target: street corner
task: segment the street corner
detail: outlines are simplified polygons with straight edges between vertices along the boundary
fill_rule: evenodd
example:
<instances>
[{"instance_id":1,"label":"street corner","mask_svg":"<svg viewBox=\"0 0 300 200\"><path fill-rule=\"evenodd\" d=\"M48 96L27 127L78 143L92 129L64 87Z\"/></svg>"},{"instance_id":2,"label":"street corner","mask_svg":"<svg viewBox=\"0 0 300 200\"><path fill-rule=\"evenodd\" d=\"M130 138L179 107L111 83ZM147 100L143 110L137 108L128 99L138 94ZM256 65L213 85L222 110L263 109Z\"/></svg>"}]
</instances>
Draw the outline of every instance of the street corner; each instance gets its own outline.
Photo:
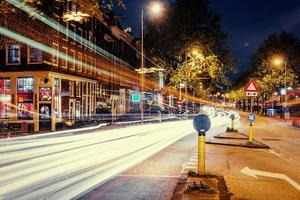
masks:
<instances>
[{"instance_id":1,"label":"street corner","mask_svg":"<svg viewBox=\"0 0 300 200\"><path fill-rule=\"evenodd\" d=\"M241 147L249 148L266 149L270 149L268 148L270 147L265 144L256 140L252 139L251 143L248 136L248 135L245 134L240 132L225 132L211 138L207 141L205 142L208 144L219 145L223 145Z\"/></svg>"}]
</instances>

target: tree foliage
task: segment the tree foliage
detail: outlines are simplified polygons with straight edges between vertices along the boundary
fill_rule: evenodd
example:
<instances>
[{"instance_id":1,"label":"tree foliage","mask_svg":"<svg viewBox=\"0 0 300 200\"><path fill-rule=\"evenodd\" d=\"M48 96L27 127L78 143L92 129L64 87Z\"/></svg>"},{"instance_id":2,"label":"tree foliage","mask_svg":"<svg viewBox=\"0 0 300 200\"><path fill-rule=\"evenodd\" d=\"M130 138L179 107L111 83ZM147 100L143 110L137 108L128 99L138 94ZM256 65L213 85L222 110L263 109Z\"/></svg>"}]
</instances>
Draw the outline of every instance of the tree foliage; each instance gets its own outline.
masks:
<instances>
[{"instance_id":1,"label":"tree foliage","mask_svg":"<svg viewBox=\"0 0 300 200\"><path fill-rule=\"evenodd\" d=\"M227 47L226 41L227 35L222 31L220 23L221 17L209 9L209 0L176 0L166 7L164 15L159 18L152 18L147 22L146 47L151 56L161 58L167 65L167 69L172 77L171 85L177 84L179 78L184 74L189 73L193 78L205 74L209 76L210 81L195 80L191 82L196 85L203 85L203 88L207 88L212 80L215 84L209 86L220 86L230 83L224 74L235 71L233 60L231 55ZM206 60L192 59L188 54L194 49L198 49ZM190 61L187 62L187 56ZM192 62L194 66L191 65Z\"/></svg>"},{"instance_id":2,"label":"tree foliage","mask_svg":"<svg viewBox=\"0 0 300 200\"><path fill-rule=\"evenodd\" d=\"M285 86L285 63L286 61L286 79L287 87L295 85L298 81L300 76L300 71L298 66L300 65L300 40L290 33L282 32L279 34L272 34L261 43L258 49L252 58L252 71L247 77L243 77L243 81L246 82L250 79L254 79L259 87L261 97L262 95L270 96L276 91ZM239 92L244 85L242 86L233 88L232 95ZM276 59L280 59L285 62L283 62L279 65L275 65L274 60ZM241 80L237 81L240 82Z\"/></svg>"}]
</instances>

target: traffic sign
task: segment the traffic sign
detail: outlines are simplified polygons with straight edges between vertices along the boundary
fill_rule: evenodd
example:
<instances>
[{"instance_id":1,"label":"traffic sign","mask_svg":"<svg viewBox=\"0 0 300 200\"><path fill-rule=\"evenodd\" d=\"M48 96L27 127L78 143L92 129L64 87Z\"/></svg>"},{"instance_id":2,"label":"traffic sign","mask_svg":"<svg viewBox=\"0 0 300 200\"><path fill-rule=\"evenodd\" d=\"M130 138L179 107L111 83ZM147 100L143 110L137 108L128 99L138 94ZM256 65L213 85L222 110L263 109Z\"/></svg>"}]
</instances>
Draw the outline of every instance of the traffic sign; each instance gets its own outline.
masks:
<instances>
[{"instance_id":1,"label":"traffic sign","mask_svg":"<svg viewBox=\"0 0 300 200\"><path fill-rule=\"evenodd\" d=\"M258 94L257 92L246 92L246 96L252 97L256 97Z\"/></svg>"},{"instance_id":2,"label":"traffic sign","mask_svg":"<svg viewBox=\"0 0 300 200\"><path fill-rule=\"evenodd\" d=\"M258 92L258 88L255 82L253 81L255 80L250 80L250 81L246 86L244 89L244 92L255 92L253 93L257 92L256 93Z\"/></svg>"},{"instance_id":3,"label":"traffic sign","mask_svg":"<svg viewBox=\"0 0 300 200\"><path fill-rule=\"evenodd\" d=\"M234 120L235 119L235 115L233 114L231 114L230 117L231 120Z\"/></svg>"},{"instance_id":4,"label":"traffic sign","mask_svg":"<svg viewBox=\"0 0 300 200\"><path fill-rule=\"evenodd\" d=\"M248 116L248 121L251 123L255 121L256 117L253 113L250 113Z\"/></svg>"},{"instance_id":5,"label":"traffic sign","mask_svg":"<svg viewBox=\"0 0 300 200\"><path fill-rule=\"evenodd\" d=\"M210 129L211 125L211 124L210 120L208 116L204 114L201 114L199 115L195 117L194 117L193 121L193 125L196 131L197 129L198 133L199 134L203 134Z\"/></svg>"},{"instance_id":6,"label":"traffic sign","mask_svg":"<svg viewBox=\"0 0 300 200\"><path fill-rule=\"evenodd\" d=\"M182 106L182 100L178 100L177 103L179 108L183 107Z\"/></svg>"},{"instance_id":7,"label":"traffic sign","mask_svg":"<svg viewBox=\"0 0 300 200\"><path fill-rule=\"evenodd\" d=\"M141 99L141 95L137 93L133 94L132 95L132 102L135 103L139 103Z\"/></svg>"}]
</instances>

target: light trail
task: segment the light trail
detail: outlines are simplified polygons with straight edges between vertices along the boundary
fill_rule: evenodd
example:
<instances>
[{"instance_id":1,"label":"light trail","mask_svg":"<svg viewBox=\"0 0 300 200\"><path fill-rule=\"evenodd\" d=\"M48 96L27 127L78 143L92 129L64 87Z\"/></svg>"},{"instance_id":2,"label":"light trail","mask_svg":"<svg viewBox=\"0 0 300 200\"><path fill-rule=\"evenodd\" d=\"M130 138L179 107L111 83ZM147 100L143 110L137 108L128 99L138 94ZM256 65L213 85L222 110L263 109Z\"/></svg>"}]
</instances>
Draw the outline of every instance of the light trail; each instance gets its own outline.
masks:
<instances>
[{"instance_id":1,"label":"light trail","mask_svg":"<svg viewBox=\"0 0 300 200\"><path fill-rule=\"evenodd\" d=\"M0 161L1 165L0 170L0 199L66 199L77 198L111 179L130 168L147 159L153 155L187 135L195 133L191 120L185 120L183 121L169 122L157 124L151 124L141 125L103 131L94 131L89 133L77 134L71 134L39 135L34 137L14 138L0 140ZM216 116L211 114L212 128L223 125L229 124L229 118L224 113L224 117ZM208 135L213 134L208 131Z\"/></svg>"}]
</instances>

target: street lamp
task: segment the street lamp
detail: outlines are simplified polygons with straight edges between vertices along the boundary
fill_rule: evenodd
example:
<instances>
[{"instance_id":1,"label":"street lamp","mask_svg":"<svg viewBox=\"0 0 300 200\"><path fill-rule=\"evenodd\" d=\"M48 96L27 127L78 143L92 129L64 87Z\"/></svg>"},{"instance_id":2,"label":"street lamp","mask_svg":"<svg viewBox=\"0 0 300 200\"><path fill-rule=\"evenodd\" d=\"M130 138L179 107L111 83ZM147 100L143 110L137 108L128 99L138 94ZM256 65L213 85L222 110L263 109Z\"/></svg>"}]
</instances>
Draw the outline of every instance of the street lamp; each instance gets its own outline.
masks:
<instances>
[{"instance_id":1,"label":"street lamp","mask_svg":"<svg viewBox=\"0 0 300 200\"><path fill-rule=\"evenodd\" d=\"M137 72L141 74L141 92L143 95L144 85L145 71L142 71L146 69L144 66L144 9L142 9L141 12L141 66L139 70L142 70ZM153 2L148 9L153 15L158 16L162 11L162 4L158 2ZM141 116L141 123L143 123L144 119L144 107L143 100L142 98L140 102Z\"/></svg>"},{"instance_id":2,"label":"street lamp","mask_svg":"<svg viewBox=\"0 0 300 200\"><path fill-rule=\"evenodd\" d=\"M188 88L188 78L186 73L185 82L185 112L188 112L188 90L187 92ZM193 49L188 53L191 55L196 58L200 56L203 57L204 57L202 53L198 51L200 50L196 48L195 48ZM184 63L187 63L189 61L187 57L188 57L186 53L185 55L185 59ZM180 88L180 94L181 92L181 86Z\"/></svg>"},{"instance_id":3,"label":"street lamp","mask_svg":"<svg viewBox=\"0 0 300 200\"><path fill-rule=\"evenodd\" d=\"M285 73L284 82L284 92L285 90L284 99L284 119L288 119L290 118L290 114L288 110L287 109L287 95L286 97L287 93L287 61L286 57L285 59L281 57L274 57L273 62L274 65L276 66L280 66L284 65L284 72L285 70L284 75Z\"/></svg>"}]
</instances>

